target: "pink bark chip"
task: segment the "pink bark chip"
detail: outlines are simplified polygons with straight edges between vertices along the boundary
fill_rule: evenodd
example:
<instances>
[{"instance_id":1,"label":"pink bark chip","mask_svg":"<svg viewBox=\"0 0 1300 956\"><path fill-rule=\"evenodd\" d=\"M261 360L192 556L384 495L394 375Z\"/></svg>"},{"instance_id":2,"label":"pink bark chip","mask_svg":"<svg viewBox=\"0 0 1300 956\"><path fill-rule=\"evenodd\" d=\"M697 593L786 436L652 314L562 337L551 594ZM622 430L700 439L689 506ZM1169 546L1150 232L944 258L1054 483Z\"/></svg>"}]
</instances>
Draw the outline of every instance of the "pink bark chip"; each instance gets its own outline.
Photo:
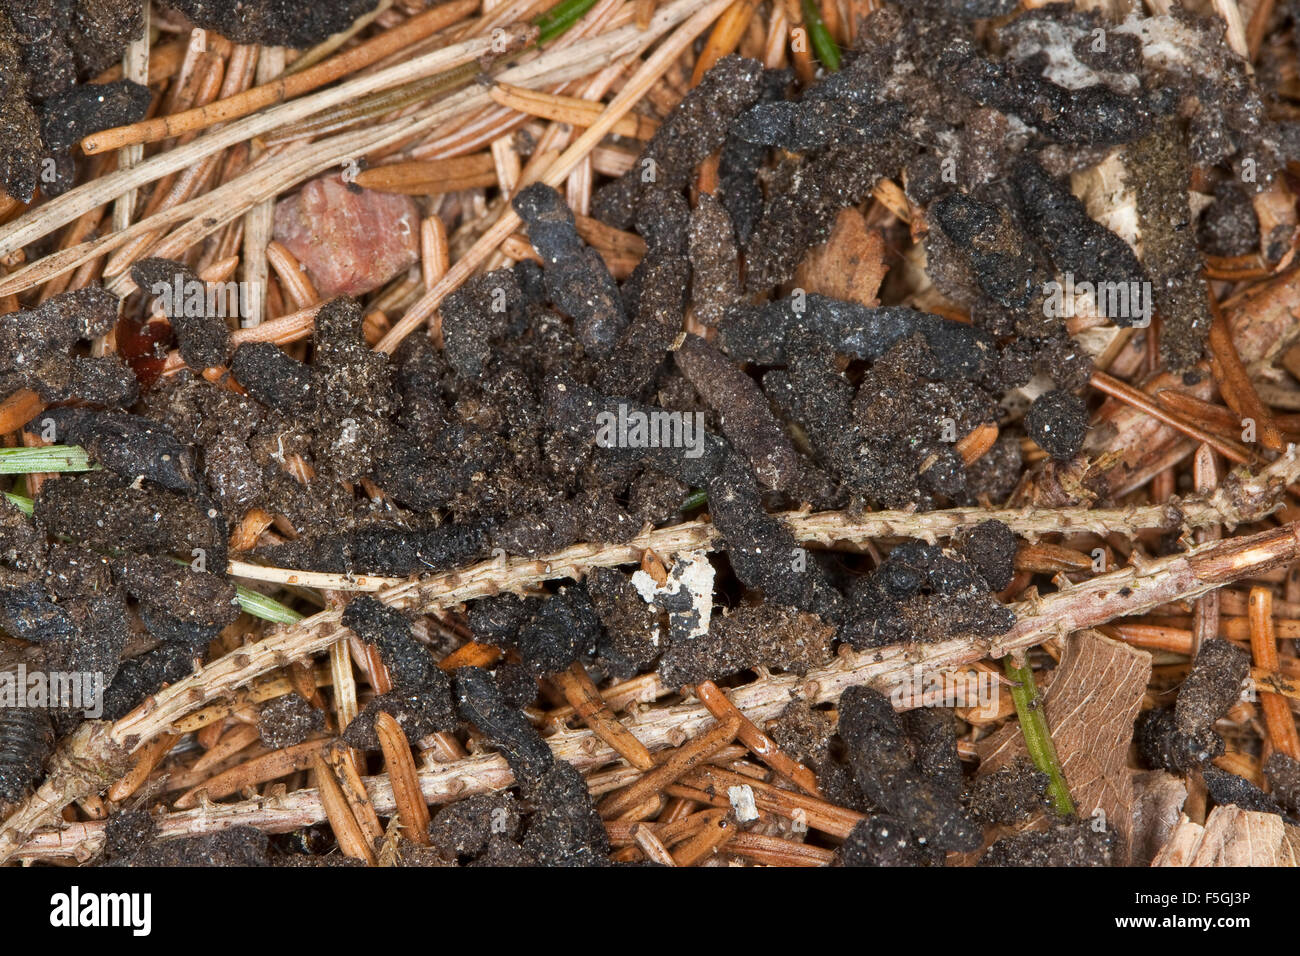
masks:
<instances>
[{"instance_id":1,"label":"pink bark chip","mask_svg":"<svg viewBox=\"0 0 1300 956\"><path fill-rule=\"evenodd\" d=\"M306 271L323 299L339 295L357 296L372 291L412 266L418 259L418 209L412 197L369 190L343 183L336 175L310 181L299 193L276 204L273 237L292 252Z\"/></svg>"}]
</instances>

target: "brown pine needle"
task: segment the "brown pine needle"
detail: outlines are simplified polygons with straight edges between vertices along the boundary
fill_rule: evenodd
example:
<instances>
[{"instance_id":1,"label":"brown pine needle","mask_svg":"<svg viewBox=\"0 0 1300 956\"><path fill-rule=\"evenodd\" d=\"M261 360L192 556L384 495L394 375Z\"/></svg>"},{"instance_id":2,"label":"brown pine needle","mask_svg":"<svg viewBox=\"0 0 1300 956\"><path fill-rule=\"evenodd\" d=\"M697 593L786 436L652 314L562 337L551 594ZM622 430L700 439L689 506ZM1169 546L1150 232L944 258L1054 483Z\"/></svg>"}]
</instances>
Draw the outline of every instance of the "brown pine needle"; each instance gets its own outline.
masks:
<instances>
[{"instance_id":1,"label":"brown pine needle","mask_svg":"<svg viewBox=\"0 0 1300 956\"><path fill-rule=\"evenodd\" d=\"M356 184L364 188L384 191L416 193L426 191L436 191L429 188L443 181L450 180L484 179L485 175L492 175L494 184L495 166L490 153L484 151L467 155L431 160L402 162L370 168L358 173L355 180ZM440 192L449 190L436 189Z\"/></svg>"},{"instance_id":2,"label":"brown pine needle","mask_svg":"<svg viewBox=\"0 0 1300 956\"><path fill-rule=\"evenodd\" d=\"M758 5L756 0L736 0L717 21L692 71L691 87L698 85L704 75L721 59L735 50L746 31Z\"/></svg>"},{"instance_id":3,"label":"brown pine needle","mask_svg":"<svg viewBox=\"0 0 1300 956\"><path fill-rule=\"evenodd\" d=\"M265 107L291 99L351 74L395 52L413 44L472 14L479 7L479 0L450 0L408 20L376 37L303 72L287 76L201 107L95 133L82 140L82 150L89 155L137 143L148 143L204 129L215 124L245 116Z\"/></svg>"},{"instance_id":4,"label":"brown pine needle","mask_svg":"<svg viewBox=\"0 0 1300 956\"><path fill-rule=\"evenodd\" d=\"M833 850L757 833L740 832L735 834L727 845L728 852L752 860L757 863L772 866L795 866L810 867L829 866L834 857Z\"/></svg>"},{"instance_id":5,"label":"brown pine needle","mask_svg":"<svg viewBox=\"0 0 1300 956\"><path fill-rule=\"evenodd\" d=\"M955 449L961 457L965 465L969 466L978 460L992 448L999 436L999 427L993 423L986 423L978 426L958 441L955 445Z\"/></svg>"},{"instance_id":6,"label":"brown pine needle","mask_svg":"<svg viewBox=\"0 0 1300 956\"><path fill-rule=\"evenodd\" d=\"M107 797L111 801L120 802L128 798L142 786L156 767L160 764L180 738L176 734L162 734L139 752L138 758L132 769L108 790Z\"/></svg>"},{"instance_id":7,"label":"brown pine needle","mask_svg":"<svg viewBox=\"0 0 1300 956\"><path fill-rule=\"evenodd\" d=\"M638 27L643 30L648 28L652 19L655 7L656 0L635 0L635 22Z\"/></svg>"},{"instance_id":8,"label":"brown pine needle","mask_svg":"<svg viewBox=\"0 0 1300 956\"><path fill-rule=\"evenodd\" d=\"M678 847L673 854L675 866L686 867L697 865L713 855L735 835L737 827L734 817L727 811L705 811L706 822L700 829Z\"/></svg>"},{"instance_id":9,"label":"brown pine needle","mask_svg":"<svg viewBox=\"0 0 1300 956\"><path fill-rule=\"evenodd\" d=\"M1156 392L1155 397L1159 404L1175 414L1192 421L1199 421L1208 428L1213 428L1221 432L1226 436L1239 436L1243 430L1243 421L1240 415L1229 408L1202 400L1193 395L1169 387ZM1288 416L1274 416L1274 423L1291 431L1295 430L1291 427L1296 423Z\"/></svg>"},{"instance_id":10,"label":"brown pine needle","mask_svg":"<svg viewBox=\"0 0 1300 956\"><path fill-rule=\"evenodd\" d=\"M674 796L685 796L718 806L730 806L729 788L747 786L753 791L756 808L760 810L805 823L809 828L817 829L841 838L846 838L855 825L865 819L864 814L831 804L820 798L780 788L750 776L708 765L699 766L681 778L679 786L668 787L668 792Z\"/></svg>"},{"instance_id":11,"label":"brown pine needle","mask_svg":"<svg viewBox=\"0 0 1300 956\"><path fill-rule=\"evenodd\" d=\"M502 106L539 118L581 127L590 127L604 111L601 103L576 97L549 93L499 82L490 89L491 98ZM632 114L619 119L609 130L613 134L644 140L651 138L660 125L650 117Z\"/></svg>"},{"instance_id":12,"label":"brown pine needle","mask_svg":"<svg viewBox=\"0 0 1300 956\"><path fill-rule=\"evenodd\" d=\"M432 287L446 272L450 265L450 248L446 228L441 218L435 214L422 220L420 234L421 275L426 288Z\"/></svg>"},{"instance_id":13,"label":"brown pine needle","mask_svg":"<svg viewBox=\"0 0 1300 956\"><path fill-rule=\"evenodd\" d=\"M271 524L274 519L273 515L259 508L251 508L244 515L231 535L229 543L230 550L237 553L250 550L255 547L261 535Z\"/></svg>"},{"instance_id":14,"label":"brown pine needle","mask_svg":"<svg viewBox=\"0 0 1300 956\"><path fill-rule=\"evenodd\" d=\"M665 866L676 866L677 864L672 855L655 834L648 824L637 823L632 829L632 835L637 845L641 848L647 859Z\"/></svg>"},{"instance_id":15,"label":"brown pine needle","mask_svg":"<svg viewBox=\"0 0 1300 956\"><path fill-rule=\"evenodd\" d=\"M1272 592L1268 588L1258 586L1251 589L1249 597L1250 645L1255 666L1270 671L1278 670L1277 636L1274 625ZM1300 742L1293 714L1285 697L1270 691L1259 691L1259 700L1264 716L1270 742L1275 750L1285 754L1295 760L1300 760Z\"/></svg>"},{"instance_id":16,"label":"brown pine needle","mask_svg":"<svg viewBox=\"0 0 1300 956\"><path fill-rule=\"evenodd\" d=\"M384 757L397 807L398 818L408 839L422 847L430 844L427 830L430 820L428 809L420 789L417 771L405 733L392 715L381 710L376 716L375 729Z\"/></svg>"},{"instance_id":17,"label":"brown pine needle","mask_svg":"<svg viewBox=\"0 0 1300 956\"><path fill-rule=\"evenodd\" d=\"M596 686L581 663L576 661L568 670L553 675L552 679L581 718L596 735L638 769L646 771L654 767L654 759L646 747L613 715Z\"/></svg>"},{"instance_id":18,"label":"brown pine needle","mask_svg":"<svg viewBox=\"0 0 1300 956\"><path fill-rule=\"evenodd\" d=\"M305 309L319 302L320 297L311 281L292 252L280 243L274 240L267 243L265 253L267 260L280 282L281 287L292 303L296 310Z\"/></svg>"},{"instance_id":19,"label":"brown pine needle","mask_svg":"<svg viewBox=\"0 0 1300 956\"><path fill-rule=\"evenodd\" d=\"M732 704L723 691L711 680L706 680L695 687L695 694L717 720L735 719L739 721L738 738L761 761L814 797L822 796L812 771L783 752L774 740L761 730Z\"/></svg>"},{"instance_id":20,"label":"brown pine needle","mask_svg":"<svg viewBox=\"0 0 1300 956\"><path fill-rule=\"evenodd\" d=\"M333 771L352 815L369 844L383 835L383 830L377 813L357 769L353 750L336 741L325 751L325 760Z\"/></svg>"},{"instance_id":21,"label":"brown pine needle","mask_svg":"<svg viewBox=\"0 0 1300 956\"><path fill-rule=\"evenodd\" d=\"M1076 550L1058 545L1040 543L1022 545L1016 554L1014 565L1017 571L1052 574L1064 571L1089 571L1093 566L1093 558Z\"/></svg>"},{"instance_id":22,"label":"brown pine needle","mask_svg":"<svg viewBox=\"0 0 1300 956\"><path fill-rule=\"evenodd\" d=\"M711 729L671 752L664 761L629 786L610 795L598 804L597 809L603 819L620 817L637 808L735 739L741 723L734 717L718 723Z\"/></svg>"},{"instance_id":23,"label":"brown pine needle","mask_svg":"<svg viewBox=\"0 0 1300 956\"><path fill-rule=\"evenodd\" d=\"M258 740L260 735L256 725L242 724L231 728L221 735L214 745L191 766L192 772L201 773L235 755ZM220 725L214 723L203 729L215 728L220 729Z\"/></svg>"},{"instance_id":24,"label":"brown pine needle","mask_svg":"<svg viewBox=\"0 0 1300 956\"><path fill-rule=\"evenodd\" d=\"M241 764L215 776L178 797L173 804L178 810L199 806L199 793L205 790L209 799L216 800L238 792L244 788L277 779L295 771L308 769L330 743L329 739L318 739L274 751Z\"/></svg>"},{"instance_id":25,"label":"brown pine needle","mask_svg":"<svg viewBox=\"0 0 1300 956\"><path fill-rule=\"evenodd\" d=\"M340 849L347 856L364 860L371 866L376 866L378 862L374 851L353 814L337 778L328 765L317 752L313 756L312 767L316 773L320 798Z\"/></svg>"},{"instance_id":26,"label":"brown pine needle","mask_svg":"<svg viewBox=\"0 0 1300 956\"><path fill-rule=\"evenodd\" d=\"M439 667L447 672L465 666L489 667L502 657L502 653L498 648L473 641L469 641L446 656L439 663Z\"/></svg>"},{"instance_id":27,"label":"brown pine needle","mask_svg":"<svg viewBox=\"0 0 1300 956\"><path fill-rule=\"evenodd\" d=\"M1101 371L1093 372L1091 384L1100 391L1148 414L1196 441L1207 444L1233 462L1244 464L1254 460L1252 454L1240 444L1206 431L1167 410L1143 392Z\"/></svg>"},{"instance_id":28,"label":"brown pine needle","mask_svg":"<svg viewBox=\"0 0 1300 956\"><path fill-rule=\"evenodd\" d=\"M46 408L45 404L35 392L29 389L20 389L0 403L0 436L17 430Z\"/></svg>"},{"instance_id":29,"label":"brown pine needle","mask_svg":"<svg viewBox=\"0 0 1300 956\"><path fill-rule=\"evenodd\" d=\"M1280 452L1286 446L1273 420L1270 412L1260 399L1242 362L1234 342L1227 320L1212 292L1208 297L1213 317L1208 339L1212 371L1225 402L1244 419L1250 419L1255 423L1257 439L1266 449Z\"/></svg>"}]
</instances>

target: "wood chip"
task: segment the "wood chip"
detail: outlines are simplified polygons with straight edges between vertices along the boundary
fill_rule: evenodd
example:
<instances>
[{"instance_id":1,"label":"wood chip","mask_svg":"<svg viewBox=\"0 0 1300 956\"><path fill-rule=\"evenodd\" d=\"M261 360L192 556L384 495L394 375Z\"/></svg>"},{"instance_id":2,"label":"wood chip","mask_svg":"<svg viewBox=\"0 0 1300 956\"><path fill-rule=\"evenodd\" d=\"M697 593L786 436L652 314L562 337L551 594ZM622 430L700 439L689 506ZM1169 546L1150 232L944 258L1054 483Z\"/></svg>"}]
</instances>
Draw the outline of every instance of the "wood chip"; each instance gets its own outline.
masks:
<instances>
[{"instance_id":1,"label":"wood chip","mask_svg":"<svg viewBox=\"0 0 1300 956\"><path fill-rule=\"evenodd\" d=\"M842 210L836 219L830 238L824 243L810 250L796 271L795 285L808 291L872 307L879 305L878 292L888 268L884 262L884 241L880 230L867 228L865 217L854 206Z\"/></svg>"}]
</instances>

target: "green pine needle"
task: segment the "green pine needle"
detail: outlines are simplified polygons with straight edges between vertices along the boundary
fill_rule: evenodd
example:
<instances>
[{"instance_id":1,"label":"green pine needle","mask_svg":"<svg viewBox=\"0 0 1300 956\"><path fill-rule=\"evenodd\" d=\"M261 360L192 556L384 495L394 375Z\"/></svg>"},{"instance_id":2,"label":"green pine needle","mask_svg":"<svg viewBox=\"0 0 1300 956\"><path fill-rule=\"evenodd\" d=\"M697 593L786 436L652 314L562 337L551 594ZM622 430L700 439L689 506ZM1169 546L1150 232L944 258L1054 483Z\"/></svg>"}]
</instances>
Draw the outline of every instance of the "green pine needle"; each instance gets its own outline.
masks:
<instances>
[{"instance_id":1,"label":"green pine needle","mask_svg":"<svg viewBox=\"0 0 1300 956\"><path fill-rule=\"evenodd\" d=\"M687 511L703 506L707 501L708 497L708 493L706 489L696 489L682 503L680 510Z\"/></svg>"},{"instance_id":2,"label":"green pine needle","mask_svg":"<svg viewBox=\"0 0 1300 956\"><path fill-rule=\"evenodd\" d=\"M559 37L570 28L595 5L596 0L563 0L559 4L537 17L533 22L539 29L538 46L544 45Z\"/></svg>"},{"instance_id":3,"label":"green pine needle","mask_svg":"<svg viewBox=\"0 0 1300 956\"><path fill-rule=\"evenodd\" d=\"M274 623L292 624L303 619L304 615L269 597L241 585L237 585L236 590L239 603L242 610L254 617Z\"/></svg>"},{"instance_id":4,"label":"green pine needle","mask_svg":"<svg viewBox=\"0 0 1300 956\"><path fill-rule=\"evenodd\" d=\"M840 51L824 22L815 0L802 0L802 10L804 21L812 47L818 58L826 68L832 71L839 71L841 63Z\"/></svg>"},{"instance_id":5,"label":"green pine needle","mask_svg":"<svg viewBox=\"0 0 1300 956\"><path fill-rule=\"evenodd\" d=\"M1048 794L1056 811L1064 817L1075 814L1075 807L1069 792L1053 742L1034 678L1032 667L1027 661L1019 668L1015 667L1011 654L1003 658L1004 673L1013 682L1012 693L1026 747L1036 767L1049 777Z\"/></svg>"},{"instance_id":6,"label":"green pine needle","mask_svg":"<svg viewBox=\"0 0 1300 956\"><path fill-rule=\"evenodd\" d=\"M29 517L34 514L34 503L32 499L13 493L5 492L4 497L12 504Z\"/></svg>"},{"instance_id":7,"label":"green pine needle","mask_svg":"<svg viewBox=\"0 0 1300 956\"><path fill-rule=\"evenodd\" d=\"M91 463L85 450L78 446L53 445L44 447L0 449L0 474L23 474L37 472L79 472L98 470L98 466Z\"/></svg>"}]
</instances>

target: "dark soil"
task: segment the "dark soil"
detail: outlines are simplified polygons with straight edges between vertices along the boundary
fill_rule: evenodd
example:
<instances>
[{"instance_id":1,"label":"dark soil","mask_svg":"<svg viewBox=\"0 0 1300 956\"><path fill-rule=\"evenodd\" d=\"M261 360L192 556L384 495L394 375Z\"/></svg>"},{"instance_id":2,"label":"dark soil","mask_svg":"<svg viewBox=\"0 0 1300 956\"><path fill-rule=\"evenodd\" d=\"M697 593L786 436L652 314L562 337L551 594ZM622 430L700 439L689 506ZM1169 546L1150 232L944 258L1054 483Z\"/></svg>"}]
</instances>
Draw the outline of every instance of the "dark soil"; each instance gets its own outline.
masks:
<instances>
[{"instance_id":1,"label":"dark soil","mask_svg":"<svg viewBox=\"0 0 1300 956\"><path fill-rule=\"evenodd\" d=\"M1216 638L1203 643L1172 708L1158 708L1142 713L1137 721L1135 739L1144 762L1151 768L1183 772L1202 765L1225 752L1225 743L1213 726L1240 698L1243 682L1250 669L1250 656L1225 640Z\"/></svg>"},{"instance_id":2,"label":"dark soil","mask_svg":"<svg viewBox=\"0 0 1300 956\"><path fill-rule=\"evenodd\" d=\"M198 26L215 31L236 43L258 43L305 48L347 28L354 20L376 7L375 0L344 0L318 5L302 5L291 0L248 0L235 4L225 0L167 0L168 4L185 15Z\"/></svg>"},{"instance_id":3,"label":"dark soil","mask_svg":"<svg viewBox=\"0 0 1300 956\"><path fill-rule=\"evenodd\" d=\"M1047 808L1046 791L1050 781L1047 775L1038 770L1026 758L1018 758L1014 762L995 771L977 778L968 795L968 805L972 814L983 823L1009 825L1022 822L1036 812Z\"/></svg>"},{"instance_id":4,"label":"dark soil","mask_svg":"<svg viewBox=\"0 0 1300 956\"><path fill-rule=\"evenodd\" d=\"M839 734L846 744L855 782L870 801L901 820L919 841L943 850L962 851L978 848L981 834L979 825L960 805L960 773L954 778L950 770L956 764L955 738L950 737L943 744L951 744L951 755L931 751L938 742L910 737L886 696L864 687L853 687L841 697ZM944 773L933 773L936 760L945 765ZM931 714L923 719L927 722L935 718Z\"/></svg>"},{"instance_id":5,"label":"dark soil","mask_svg":"<svg viewBox=\"0 0 1300 956\"><path fill-rule=\"evenodd\" d=\"M428 827L428 833L432 846L450 858L466 862L480 857L494 837L517 841L521 828L521 818L518 802L511 792L477 795L444 807L433 816Z\"/></svg>"},{"instance_id":6,"label":"dark soil","mask_svg":"<svg viewBox=\"0 0 1300 956\"><path fill-rule=\"evenodd\" d=\"M1115 852L1116 836L1112 830L1095 830L1087 820L1056 824L1046 831L1031 831L997 840L980 859L978 865L1004 867L1037 867L1070 866L1095 867L1112 865Z\"/></svg>"},{"instance_id":7,"label":"dark soil","mask_svg":"<svg viewBox=\"0 0 1300 956\"><path fill-rule=\"evenodd\" d=\"M294 692L275 699L263 707L259 716L258 726L261 741L272 749L279 749L303 742L325 728L325 714Z\"/></svg>"}]
</instances>

